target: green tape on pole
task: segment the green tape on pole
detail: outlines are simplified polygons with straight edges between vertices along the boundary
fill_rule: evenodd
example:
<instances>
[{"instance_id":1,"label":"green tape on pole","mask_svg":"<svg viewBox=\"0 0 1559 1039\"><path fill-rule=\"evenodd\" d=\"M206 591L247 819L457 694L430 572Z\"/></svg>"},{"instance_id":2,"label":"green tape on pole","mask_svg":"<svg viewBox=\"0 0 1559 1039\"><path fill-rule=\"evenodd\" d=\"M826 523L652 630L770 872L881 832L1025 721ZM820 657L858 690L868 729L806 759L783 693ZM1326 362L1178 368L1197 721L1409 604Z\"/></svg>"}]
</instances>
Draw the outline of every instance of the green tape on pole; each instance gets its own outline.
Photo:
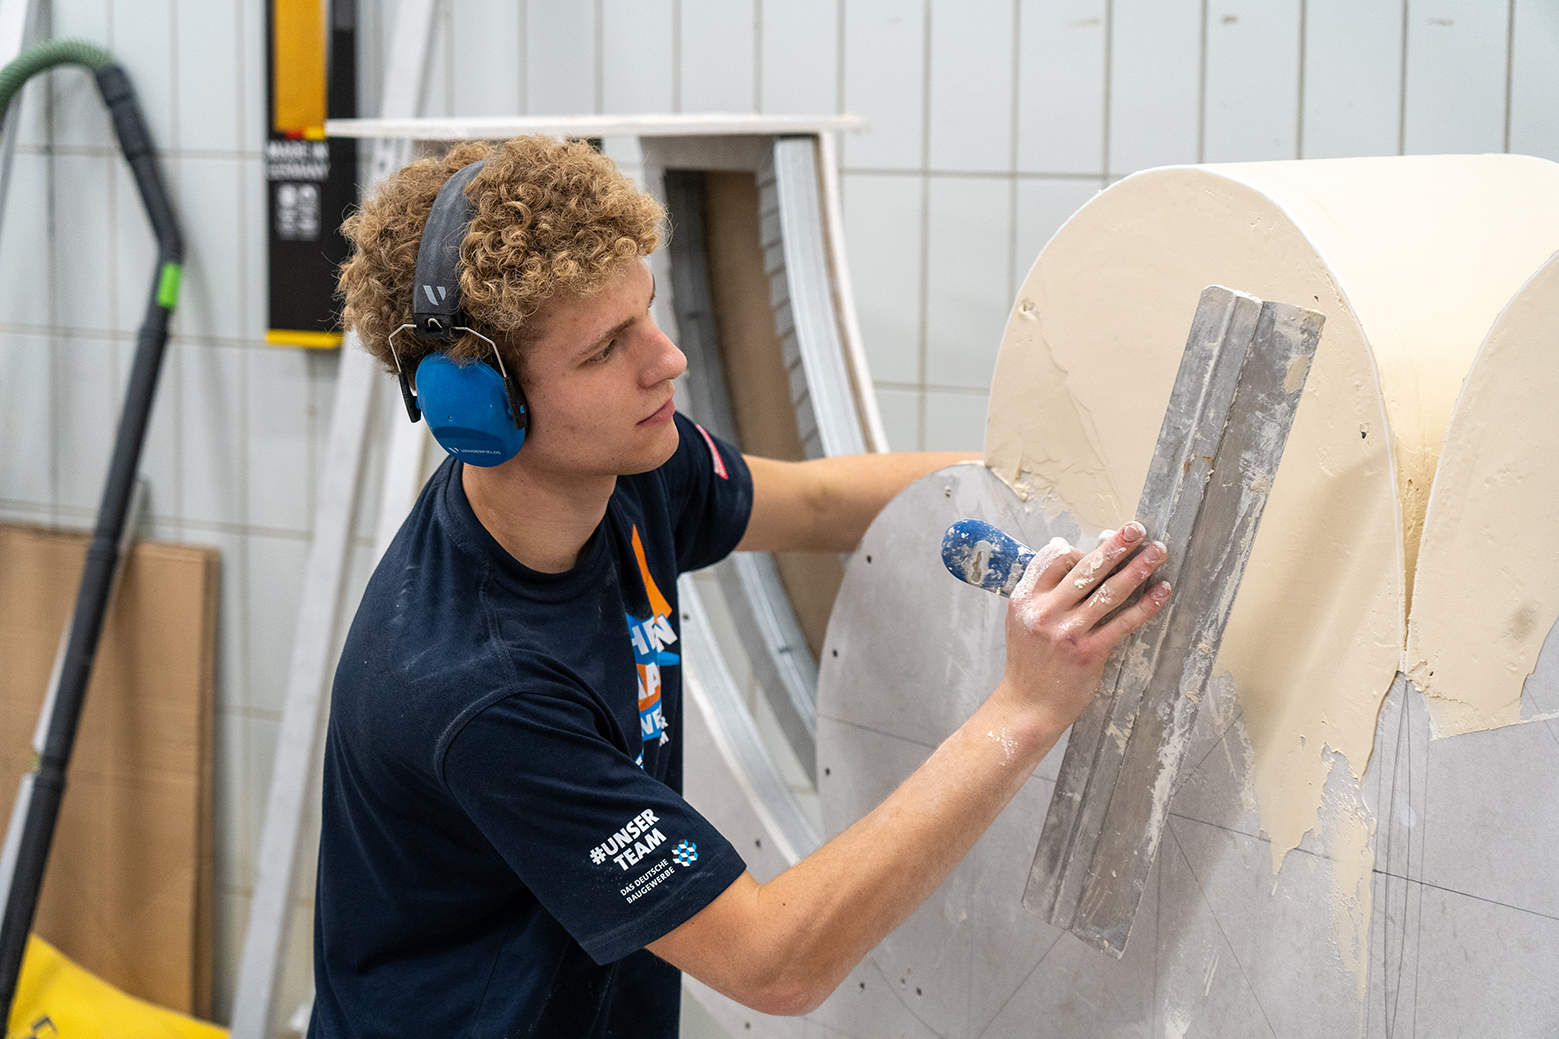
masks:
<instances>
[{"instance_id":1,"label":"green tape on pole","mask_svg":"<svg viewBox=\"0 0 1559 1039\"><path fill-rule=\"evenodd\" d=\"M177 302L182 278L182 264L174 262L163 263L158 287L157 298L158 305L170 310L174 308Z\"/></svg>"}]
</instances>

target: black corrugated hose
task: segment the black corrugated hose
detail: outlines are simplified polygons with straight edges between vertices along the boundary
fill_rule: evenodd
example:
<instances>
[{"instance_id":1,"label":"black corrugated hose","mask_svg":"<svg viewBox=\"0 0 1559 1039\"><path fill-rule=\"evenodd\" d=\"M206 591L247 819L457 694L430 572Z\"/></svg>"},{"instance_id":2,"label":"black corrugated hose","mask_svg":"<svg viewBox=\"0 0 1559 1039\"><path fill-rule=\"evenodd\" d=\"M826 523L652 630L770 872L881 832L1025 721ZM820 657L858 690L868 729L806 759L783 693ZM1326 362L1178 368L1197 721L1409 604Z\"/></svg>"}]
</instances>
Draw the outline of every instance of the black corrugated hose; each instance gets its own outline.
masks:
<instances>
[{"instance_id":1,"label":"black corrugated hose","mask_svg":"<svg viewBox=\"0 0 1559 1039\"><path fill-rule=\"evenodd\" d=\"M105 488L81 579L44 747L33 773L25 813L13 876L0 923L0 1031L8 1021L65 786L67 768L112 586L123 530L182 275L183 243L141 109L125 72L106 51L84 41L62 40L37 45L0 70L0 114L30 77L62 64L83 65L93 72L101 98L109 109L118 141L131 170L158 244L158 262L135 353Z\"/></svg>"}]
</instances>

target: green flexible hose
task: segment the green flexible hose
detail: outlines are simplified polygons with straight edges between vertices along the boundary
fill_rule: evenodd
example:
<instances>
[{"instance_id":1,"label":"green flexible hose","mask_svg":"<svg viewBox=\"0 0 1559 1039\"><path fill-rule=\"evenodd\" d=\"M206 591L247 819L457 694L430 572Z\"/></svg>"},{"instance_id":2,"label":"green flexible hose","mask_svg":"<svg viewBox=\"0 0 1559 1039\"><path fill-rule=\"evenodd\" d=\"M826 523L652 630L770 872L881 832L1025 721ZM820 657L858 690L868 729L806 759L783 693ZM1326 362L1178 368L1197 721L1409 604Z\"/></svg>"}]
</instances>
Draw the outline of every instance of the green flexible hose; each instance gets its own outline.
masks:
<instances>
[{"instance_id":1,"label":"green flexible hose","mask_svg":"<svg viewBox=\"0 0 1559 1039\"><path fill-rule=\"evenodd\" d=\"M65 39L45 42L27 50L0 70L0 115L7 110L14 95L29 78L44 70L63 64L83 65L94 72L113 63L113 58L106 50L83 40Z\"/></svg>"}]
</instances>

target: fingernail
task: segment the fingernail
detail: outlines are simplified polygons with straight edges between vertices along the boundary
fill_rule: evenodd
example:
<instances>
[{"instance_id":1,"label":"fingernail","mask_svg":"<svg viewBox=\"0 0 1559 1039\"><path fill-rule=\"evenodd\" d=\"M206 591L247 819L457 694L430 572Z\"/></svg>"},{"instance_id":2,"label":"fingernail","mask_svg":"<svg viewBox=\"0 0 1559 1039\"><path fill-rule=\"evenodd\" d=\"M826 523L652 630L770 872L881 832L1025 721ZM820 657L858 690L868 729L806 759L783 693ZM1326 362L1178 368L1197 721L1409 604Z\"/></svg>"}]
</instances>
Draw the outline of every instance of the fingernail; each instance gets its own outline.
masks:
<instances>
[{"instance_id":1,"label":"fingernail","mask_svg":"<svg viewBox=\"0 0 1559 1039\"><path fill-rule=\"evenodd\" d=\"M1150 544L1142 550L1141 557L1144 562L1151 564L1159 562L1164 558L1165 552L1164 546L1160 542L1155 542Z\"/></svg>"},{"instance_id":2,"label":"fingernail","mask_svg":"<svg viewBox=\"0 0 1559 1039\"><path fill-rule=\"evenodd\" d=\"M1168 582L1159 582L1153 591L1155 598L1160 602L1167 600L1172 589Z\"/></svg>"},{"instance_id":3,"label":"fingernail","mask_svg":"<svg viewBox=\"0 0 1559 1039\"><path fill-rule=\"evenodd\" d=\"M1145 535L1145 528L1139 523L1133 521L1126 524L1121 528L1120 532L1122 540L1127 543L1132 543L1141 540Z\"/></svg>"}]
</instances>

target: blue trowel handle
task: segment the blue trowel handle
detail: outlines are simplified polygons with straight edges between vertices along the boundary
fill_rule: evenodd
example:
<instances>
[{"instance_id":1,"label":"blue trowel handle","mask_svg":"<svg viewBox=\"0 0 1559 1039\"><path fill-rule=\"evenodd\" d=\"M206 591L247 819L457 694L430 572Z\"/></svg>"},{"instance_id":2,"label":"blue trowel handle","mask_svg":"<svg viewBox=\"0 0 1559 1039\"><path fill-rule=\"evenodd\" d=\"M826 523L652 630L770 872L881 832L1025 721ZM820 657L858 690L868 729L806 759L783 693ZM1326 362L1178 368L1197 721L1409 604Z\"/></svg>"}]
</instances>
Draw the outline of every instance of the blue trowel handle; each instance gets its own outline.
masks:
<instances>
[{"instance_id":1,"label":"blue trowel handle","mask_svg":"<svg viewBox=\"0 0 1559 1039\"><path fill-rule=\"evenodd\" d=\"M948 527L942 542L942 559L950 574L970 584L1006 596L1010 595L1036 552L989 523L974 519L964 519Z\"/></svg>"}]
</instances>

